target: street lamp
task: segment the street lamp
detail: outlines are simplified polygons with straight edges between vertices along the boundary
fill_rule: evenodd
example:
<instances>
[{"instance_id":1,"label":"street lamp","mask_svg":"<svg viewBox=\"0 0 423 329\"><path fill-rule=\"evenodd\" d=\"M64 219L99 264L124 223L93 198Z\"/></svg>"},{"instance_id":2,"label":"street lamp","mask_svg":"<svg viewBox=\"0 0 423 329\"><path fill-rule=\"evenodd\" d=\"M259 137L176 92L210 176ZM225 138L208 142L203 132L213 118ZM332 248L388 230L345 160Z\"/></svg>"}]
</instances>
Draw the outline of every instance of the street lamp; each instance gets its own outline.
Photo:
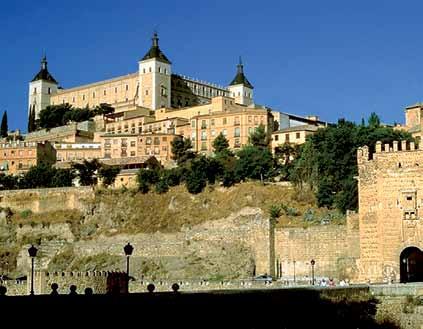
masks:
<instances>
[{"instance_id":1,"label":"street lamp","mask_svg":"<svg viewBox=\"0 0 423 329\"><path fill-rule=\"evenodd\" d=\"M312 269L312 285L313 285L315 284L314 271L315 260L313 258L310 263L311 263Z\"/></svg>"},{"instance_id":2,"label":"street lamp","mask_svg":"<svg viewBox=\"0 0 423 329\"><path fill-rule=\"evenodd\" d=\"M34 295L34 260L36 256L38 250L37 249L34 245L30 245L32 246L28 249L29 256L31 257L31 288L30 295Z\"/></svg>"},{"instance_id":3,"label":"street lamp","mask_svg":"<svg viewBox=\"0 0 423 329\"><path fill-rule=\"evenodd\" d=\"M127 292L129 292L129 259L132 254L133 250L134 249L132 245L131 246L129 242L125 245L124 250L125 256L126 254L127 264L127 272L126 270L127 276Z\"/></svg>"}]
</instances>

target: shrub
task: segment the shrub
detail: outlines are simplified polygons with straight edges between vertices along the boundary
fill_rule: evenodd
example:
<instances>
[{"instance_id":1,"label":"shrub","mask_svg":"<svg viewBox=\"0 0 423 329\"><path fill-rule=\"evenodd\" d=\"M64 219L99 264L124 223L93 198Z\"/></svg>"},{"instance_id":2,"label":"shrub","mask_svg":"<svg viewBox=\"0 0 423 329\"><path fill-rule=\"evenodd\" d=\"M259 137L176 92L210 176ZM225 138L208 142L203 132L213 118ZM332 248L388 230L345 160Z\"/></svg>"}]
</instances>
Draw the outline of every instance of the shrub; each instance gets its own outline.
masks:
<instances>
[{"instance_id":1,"label":"shrub","mask_svg":"<svg viewBox=\"0 0 423 329\"><path fill-rule=\"evenodd\" d=\"M20 217L24 219L28 218L32 213L33 212L29 209L26 209L20 212Z\"/></svg>"},{"instance_id":2,"label":"shrub","mask_svg":"<svg viewBox=\"0 0 423 329\"><path fill-rule=\"evenodd\" d=\"M169 188L168 184L166 180L162 178L156 183L155 188L156 192L160 194L165 193L169 190Z\"/></svg>"},{"instance_id":3,"label":"shrub","mask_svg":"<svg viewBox=\"0 0 423 329\"><path fill-rule=\"evenodd\" d=\"M275 220L280 217L282 208L278 205L271 205L269 211L270 215L270 219Z\"/></svg>"}]
</instances>

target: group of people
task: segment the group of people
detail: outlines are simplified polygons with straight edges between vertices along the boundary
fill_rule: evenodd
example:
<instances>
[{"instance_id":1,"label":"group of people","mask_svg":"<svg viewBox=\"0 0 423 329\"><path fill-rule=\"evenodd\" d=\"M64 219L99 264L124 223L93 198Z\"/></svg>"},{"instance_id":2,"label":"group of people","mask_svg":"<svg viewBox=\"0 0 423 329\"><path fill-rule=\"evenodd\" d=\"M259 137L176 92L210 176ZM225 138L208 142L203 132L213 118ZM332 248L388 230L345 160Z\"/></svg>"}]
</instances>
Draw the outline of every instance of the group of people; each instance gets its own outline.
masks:
<instances>
[{"instance_id":1,"label":"group of people","mask_svg":"<svg viewBox=\"0 0 423 329\"><path fill-rule=\"evenodd\" d=\"M59 287L57 283L54 283L50 285L52 290L50 294L51 295L59 295L58 289ZM76 285L71 285L70 288L69 295L78 295ZM84 291L85 295L93 295L93 289L89 287L86 287Z\"/></svg>"},{"instance_id":2,"label":"group of people","mask_svg":"<svg viewBox=\"0 0 423 329\"><path fill-rule=\"evenodd\" d=\"M323 279L319 281L318 285L324 287L328 286L331 287L335 286L337 285L334 279L332 278L327 279L323 278ZM339 286L343 287L345 286L349 286L349 280L347 279L343 279L339 281Z\"/></svg>"}]
</instances>

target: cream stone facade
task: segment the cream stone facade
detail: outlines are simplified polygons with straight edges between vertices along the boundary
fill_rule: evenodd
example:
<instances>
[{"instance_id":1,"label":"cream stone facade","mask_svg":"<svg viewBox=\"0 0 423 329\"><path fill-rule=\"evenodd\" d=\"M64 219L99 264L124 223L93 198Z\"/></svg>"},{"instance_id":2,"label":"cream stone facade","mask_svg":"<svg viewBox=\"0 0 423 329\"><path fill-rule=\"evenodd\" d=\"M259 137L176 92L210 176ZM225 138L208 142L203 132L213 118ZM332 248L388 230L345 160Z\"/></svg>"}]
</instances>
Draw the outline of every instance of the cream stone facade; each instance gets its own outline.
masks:
<instances>
[{"instance_id":1,"label":"cream stone facade","mask_svg":"<svg viewBox=\"0 0 423 329\"><path fill-rule=\"evenodd\" d=\"M296 145L300 145L306 142L306 137L312 135L319 129L317 126L309 125L301 125L279 130L272 133L272 139L271 143L272 151L274 153L276 148L286 143L294 144Z\"/></svg>"},{"instance_id":2,"label":"cream stone facade","mask_svg":"<svg viewBox=\"0 0 423 329\"><path fill-rule=\"evenodd\" d=\"M89 160L97 159L101 157L101 143L57 143L53 145L56 151L57 162L68 162L78 160L86 160L91 161Z\"/></svg>"},{"instance_id":3,"label":"cream stone facade","mask_svg":"<svg viewBox=\"0 0 423 329\"><path fill-rule=\"evenodd\" d=\"M358 173L360 250L359 271L359 281L381 282L399 281L403 282L416 281L423 281L423 226L422 222L423 196L423 149L416 149L414 143L402 141L383 145L380 141L376 145L376 152L372 154L367 146L357 149Z\"/></svg>"},{"instance_id":4,"label":"cream stone facade","mask_svg":"<svg viewBox=\"0 0 423 329\"><path fill-rule=\"evenodd\" d=\"M48 142L43 143L31 142L14 142L10 143L4 143L0 144L0 171L7 174L14 175L27 172L32 166L40 164L54 164L56 160L56 152L52 145Z\"/></svg>"}]
</instances>

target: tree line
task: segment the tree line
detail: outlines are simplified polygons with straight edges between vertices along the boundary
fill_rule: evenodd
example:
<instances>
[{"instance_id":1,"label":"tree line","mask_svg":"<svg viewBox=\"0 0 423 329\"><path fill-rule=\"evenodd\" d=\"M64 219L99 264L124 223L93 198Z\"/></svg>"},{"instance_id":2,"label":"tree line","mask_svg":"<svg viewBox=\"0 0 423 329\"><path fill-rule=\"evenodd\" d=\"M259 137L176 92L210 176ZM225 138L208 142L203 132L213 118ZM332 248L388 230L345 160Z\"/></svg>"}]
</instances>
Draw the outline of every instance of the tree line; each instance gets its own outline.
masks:
<instances>
[{"instance_id":1,"label":"tree line","mask_svg":"<svg viewBox=\"0 0 423 329\"><path fill-rule=\"evenodd\" d=\"M106 115L114 112L114 108L108 104L103 103L93 108L86 107L84 108L75 108L66 102L65 104L55 105L50 105L40 111L38 120L36 117L35 109L30 109L28 120L28 132L32 132L38 129L49 129L65 125L71 122L81 122L89 120L98 115Z\"/></svg>"}]
</instances>

